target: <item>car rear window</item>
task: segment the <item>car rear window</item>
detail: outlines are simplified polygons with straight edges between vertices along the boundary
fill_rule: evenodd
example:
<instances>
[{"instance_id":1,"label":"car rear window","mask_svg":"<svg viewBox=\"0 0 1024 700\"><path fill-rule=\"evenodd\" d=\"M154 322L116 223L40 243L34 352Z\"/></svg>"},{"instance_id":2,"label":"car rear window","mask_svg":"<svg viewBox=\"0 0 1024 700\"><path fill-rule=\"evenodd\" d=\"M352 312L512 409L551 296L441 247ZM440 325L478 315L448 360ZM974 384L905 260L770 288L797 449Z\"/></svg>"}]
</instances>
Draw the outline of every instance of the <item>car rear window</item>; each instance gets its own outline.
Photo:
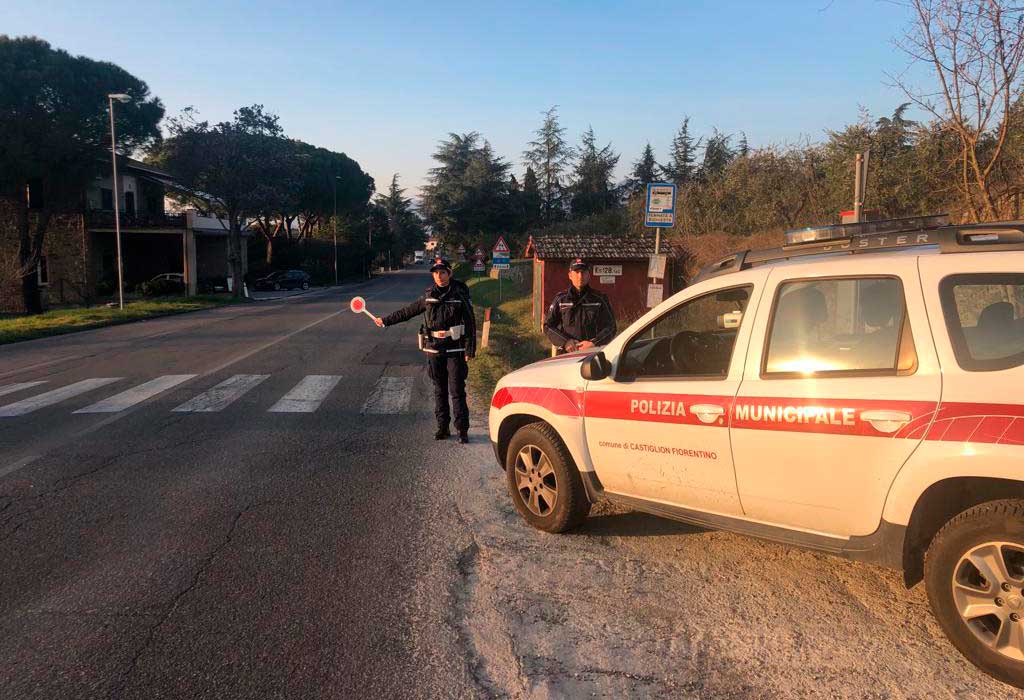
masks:
<instances>
[{"instance_id":1,"label":"car rear window","mask_svg":"<svg viewBox=\"0 0 1024 700\"><path fill-rule=\"evenodd\" d=\"M906 316L902 284L897 278L845 278L785 282L777 292L763 374L774 377L827 375L837 373L894 374L913 372L916 368L916 353Z\"/></svg>"},{"instance_id":2,"label":"car rear window","mask_svg":"<svg viewBox=\"0 0 1024 700\"><path fill-rule=\"evenodd\" d=\"M939 286L945 320L956 359L961 368L968 371L997 371L1024 365L1024 274L980 273L956 275L945 278Z\"/></svg>"}]
</instances>

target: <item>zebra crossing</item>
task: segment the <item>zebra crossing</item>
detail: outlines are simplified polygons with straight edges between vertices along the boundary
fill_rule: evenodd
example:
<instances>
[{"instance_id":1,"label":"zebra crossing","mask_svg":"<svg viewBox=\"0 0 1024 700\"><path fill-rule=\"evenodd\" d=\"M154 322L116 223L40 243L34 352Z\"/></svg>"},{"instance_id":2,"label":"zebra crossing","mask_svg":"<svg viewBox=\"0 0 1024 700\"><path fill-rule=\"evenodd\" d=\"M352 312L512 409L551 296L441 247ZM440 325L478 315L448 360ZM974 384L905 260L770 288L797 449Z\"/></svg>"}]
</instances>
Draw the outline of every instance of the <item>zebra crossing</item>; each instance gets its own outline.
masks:
<instances>
[{"instance_id":1,"label":"zebra crossing","mask_svg":"<svg viewBox=\"0 0 1024 700\"><path fill-rule=\"evenodd\" d=\"M36 389L50 389L0 406L0 419L20 417L44 408L51 407L123 380L123 377L95 377L52 388L49 381L42 380L0 385L0 397ZM146 402L199 377L195 374L172 374L159 376L100 399L71 413L76 414L110 414L119 413ZM268 374L236 374L197 394L170 409L173 413L215 413L222 412L272 376ZM306 375L266 409L268 413L315 413L342 381L342 375ZM380 376L373 386L362 408L362 413L376 415L410 413L414 378Z\"/></svg>"}]
</instances>

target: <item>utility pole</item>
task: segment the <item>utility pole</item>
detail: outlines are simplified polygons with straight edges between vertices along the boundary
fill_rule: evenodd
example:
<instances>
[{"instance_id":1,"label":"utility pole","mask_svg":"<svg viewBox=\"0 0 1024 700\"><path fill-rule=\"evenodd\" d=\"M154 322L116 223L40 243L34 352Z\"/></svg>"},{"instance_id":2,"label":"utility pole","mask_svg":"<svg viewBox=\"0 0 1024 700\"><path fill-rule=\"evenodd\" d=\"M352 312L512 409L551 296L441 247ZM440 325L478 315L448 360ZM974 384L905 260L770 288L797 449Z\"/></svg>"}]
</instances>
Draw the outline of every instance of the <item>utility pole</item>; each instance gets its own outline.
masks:
<instances>
[{"instance_id":1,"label":"utility pole","mask_svg":"<svg viewBox=\"0 0 1024 700\"><path fill-rule=\"evenodd\" d=\"M870 150L866 150L865 152L856 154L855 166L854 215L854 223L860 223L863 219L863 207L866 191L868 165Z\"/></svg>"},{"instance_id":2,"label":"utility pole","mask_svg":"<svg viewBox=\"0 0 1024 700\"><path fill-rule=\"evenodd\" d=\"M337 182L341 177L336 175L333 181L334 206L333 223L333 246L334 244L333 256L334 278L335 286L337 286L339 281L338 276L337 221Z\"/></svg>"},{"instance_id":3,"label":"utility pole","mask_svg":"<svg viewBox=\"0 0 1024 700\"><path fill-rule=\"evenodd\" d=\"M111 142L113 190L113 203L115 222L116 250L117 262L119 309L123 311L124 307L123 292L123 268L121 238L119 214L119 188L116 158L116 142L113 100L126 104L131 99L129 95L117 93L108 95L111 136Z\"/></svg>"}]
</instances>

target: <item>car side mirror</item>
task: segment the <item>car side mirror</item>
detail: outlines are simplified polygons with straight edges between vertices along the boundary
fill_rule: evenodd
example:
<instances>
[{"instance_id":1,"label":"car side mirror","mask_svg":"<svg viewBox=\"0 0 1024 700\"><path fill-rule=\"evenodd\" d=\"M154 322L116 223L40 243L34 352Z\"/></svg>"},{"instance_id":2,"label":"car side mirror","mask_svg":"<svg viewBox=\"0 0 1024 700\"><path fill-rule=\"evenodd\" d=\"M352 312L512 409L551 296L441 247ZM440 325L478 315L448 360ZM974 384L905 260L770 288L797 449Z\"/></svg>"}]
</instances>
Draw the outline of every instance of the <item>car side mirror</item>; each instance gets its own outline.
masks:
<instances>
[{"instance_id":1,"label":"car side mirror","mask_svg":"<svg viewBox=\"0 0 1024 700\"><path fill-rule=\"evenodd\" d=\"M587 357L581 364L580 373L583 378L589 380L600 380L609 376L612 368L611 362L607 359L603 352L597 352Z\"/></svg>"}]
</instances>

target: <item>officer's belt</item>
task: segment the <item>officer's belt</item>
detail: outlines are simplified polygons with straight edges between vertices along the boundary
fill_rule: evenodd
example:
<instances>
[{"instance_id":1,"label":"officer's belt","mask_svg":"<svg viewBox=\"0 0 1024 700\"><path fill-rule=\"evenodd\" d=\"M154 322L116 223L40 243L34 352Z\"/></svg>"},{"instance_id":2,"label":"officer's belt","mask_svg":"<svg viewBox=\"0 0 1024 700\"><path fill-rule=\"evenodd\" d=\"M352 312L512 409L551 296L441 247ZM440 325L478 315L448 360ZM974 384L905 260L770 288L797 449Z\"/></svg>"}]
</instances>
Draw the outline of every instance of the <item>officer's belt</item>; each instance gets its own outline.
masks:
<instances>
[{"instance_id":1,"label":"officer's belt","mask_svg":"<svg viewBox=\"0 0 1024 700\"><path fill-rule=\"evenodd\" d=\"M453 330L458 330L458 334L461 338L464 334L464 325L458 325L460 326L455 326L447 330L435 331L429 331L431 337L441 339L446 338L451 336Z\"/></svg>"}]
</instances>

